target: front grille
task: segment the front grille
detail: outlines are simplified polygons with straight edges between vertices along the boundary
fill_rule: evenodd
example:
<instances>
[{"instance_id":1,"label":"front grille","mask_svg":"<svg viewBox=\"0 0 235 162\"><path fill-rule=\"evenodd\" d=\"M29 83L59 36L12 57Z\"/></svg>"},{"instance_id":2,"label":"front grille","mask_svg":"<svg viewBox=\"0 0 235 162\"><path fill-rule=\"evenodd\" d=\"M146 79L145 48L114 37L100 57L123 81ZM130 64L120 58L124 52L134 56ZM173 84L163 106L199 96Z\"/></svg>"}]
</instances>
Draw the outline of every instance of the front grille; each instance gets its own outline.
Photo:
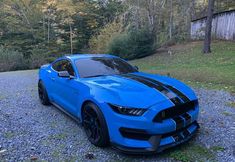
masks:
<instances>
[{"instance_id":1,"label":"front grille","mask_svg":"<svg viewBox=\"0 0 235 162\"><path fill-rule=\"evenodd\" d=\"M197 106L197 101L190 101L190 102L175 106L161 111L154 117L153 122L162 122L162 120L171 118L175 118L181 115L183 115L183 117L186 121L187 122L185 123L190 122L191 117L186 113L191 110L195 110L196 104Z\"/></svg>"}]
</instances>

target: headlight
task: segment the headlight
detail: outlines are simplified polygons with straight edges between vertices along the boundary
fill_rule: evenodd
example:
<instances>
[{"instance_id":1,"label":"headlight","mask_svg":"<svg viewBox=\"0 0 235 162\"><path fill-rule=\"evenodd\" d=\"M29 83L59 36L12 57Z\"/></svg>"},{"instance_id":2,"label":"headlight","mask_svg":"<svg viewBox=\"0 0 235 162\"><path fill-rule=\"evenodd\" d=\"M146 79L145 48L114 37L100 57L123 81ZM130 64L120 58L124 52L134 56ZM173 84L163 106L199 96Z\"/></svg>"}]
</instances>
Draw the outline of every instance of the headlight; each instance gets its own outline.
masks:
<instances>
[{"instance_id":1,"label":"headlight","mask_svg":"<svg viewBox=\"0 0 235 162\"><path fill-rule=\"evenodd\" d=\"M143 115L146 110L147 109L139 108L133 108L121 106L110 104L108 105L116 112L120 114L134 116L139 116Z\"/></svg>"}]
</instances>

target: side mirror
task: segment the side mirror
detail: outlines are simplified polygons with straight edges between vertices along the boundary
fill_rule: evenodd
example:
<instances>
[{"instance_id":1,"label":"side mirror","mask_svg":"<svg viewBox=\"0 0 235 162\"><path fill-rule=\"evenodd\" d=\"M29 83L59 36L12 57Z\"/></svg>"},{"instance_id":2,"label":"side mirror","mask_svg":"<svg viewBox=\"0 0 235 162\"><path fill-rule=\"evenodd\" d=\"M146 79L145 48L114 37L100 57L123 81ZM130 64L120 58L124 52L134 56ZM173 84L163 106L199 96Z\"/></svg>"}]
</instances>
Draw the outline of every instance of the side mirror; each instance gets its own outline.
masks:
<instances>
[{"instance_id":1,"label":"side mirror","mask_svg":"<svg viewBox=\"0 0 235 162\"><path fill-rule=\"evenodd\" d=\"M60 71L59 73L58 71L58 76L64 78L70 78L70 73L69 75L68 71Z\"/></svg>"},{"instance_id":2,"label":"side mirror","mask_svg":"<svg viewBox=\"0 0 235 162\"><path fill-rule=\"evenodd\" d=\"M138 66L134 66L134 67L138 72L139 68Z\"/></svg>"}]
</instances>

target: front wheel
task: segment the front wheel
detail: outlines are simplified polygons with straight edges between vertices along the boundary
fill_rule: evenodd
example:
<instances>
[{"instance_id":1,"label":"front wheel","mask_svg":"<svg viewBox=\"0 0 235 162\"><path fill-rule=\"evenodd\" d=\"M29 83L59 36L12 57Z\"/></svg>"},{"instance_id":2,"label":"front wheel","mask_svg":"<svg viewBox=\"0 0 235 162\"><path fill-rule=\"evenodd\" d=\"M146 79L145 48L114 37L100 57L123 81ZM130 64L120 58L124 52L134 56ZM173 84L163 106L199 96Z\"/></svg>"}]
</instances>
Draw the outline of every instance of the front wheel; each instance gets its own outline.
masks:
<instances>
[{"instance_id":1,"label":"front wheel","mask_svg":"<svg viewBox=\"0 0 235 162\"><path fill-rule=\"evenodd\" d=\"M50 103L48 95L45 87L42 81L40 80L38 83L38 92L39 98L42 104L45 105L50 105Z\"/></svg>"},{"instance_id":2,"label":"front wheel","mask_svg":"<svg viewBox=\"0 0 235 162\"><path fill-rule=\"evenodd\" d=\"M87 136L89 141L96 146L101 147L103 147L108 146L109 142L109 137L107 125L104 117L102 113L98 107L94 104L93 103L89 103L85 105L82 112L83 120L83 125Z\"/></svg>"}]
</instances>

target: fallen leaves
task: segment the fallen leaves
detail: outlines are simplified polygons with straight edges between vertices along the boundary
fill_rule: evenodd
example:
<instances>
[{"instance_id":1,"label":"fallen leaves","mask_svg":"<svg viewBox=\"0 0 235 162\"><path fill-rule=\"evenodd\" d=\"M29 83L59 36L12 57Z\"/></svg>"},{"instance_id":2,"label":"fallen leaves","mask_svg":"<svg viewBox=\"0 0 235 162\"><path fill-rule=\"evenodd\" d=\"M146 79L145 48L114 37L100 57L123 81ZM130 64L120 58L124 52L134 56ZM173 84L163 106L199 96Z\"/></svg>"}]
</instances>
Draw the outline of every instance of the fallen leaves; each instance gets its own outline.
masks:
<instances>
[{"instance_id":1,"label":"fallen leaves","mask_svg":"<svg viewBox=\"0 0 235 162\"><path fill-rule=\"evenodd\" d=\"M33 155L30 157L31 162L32 161L35 161L39 158Z\"/></svg>"}]
</instances>

